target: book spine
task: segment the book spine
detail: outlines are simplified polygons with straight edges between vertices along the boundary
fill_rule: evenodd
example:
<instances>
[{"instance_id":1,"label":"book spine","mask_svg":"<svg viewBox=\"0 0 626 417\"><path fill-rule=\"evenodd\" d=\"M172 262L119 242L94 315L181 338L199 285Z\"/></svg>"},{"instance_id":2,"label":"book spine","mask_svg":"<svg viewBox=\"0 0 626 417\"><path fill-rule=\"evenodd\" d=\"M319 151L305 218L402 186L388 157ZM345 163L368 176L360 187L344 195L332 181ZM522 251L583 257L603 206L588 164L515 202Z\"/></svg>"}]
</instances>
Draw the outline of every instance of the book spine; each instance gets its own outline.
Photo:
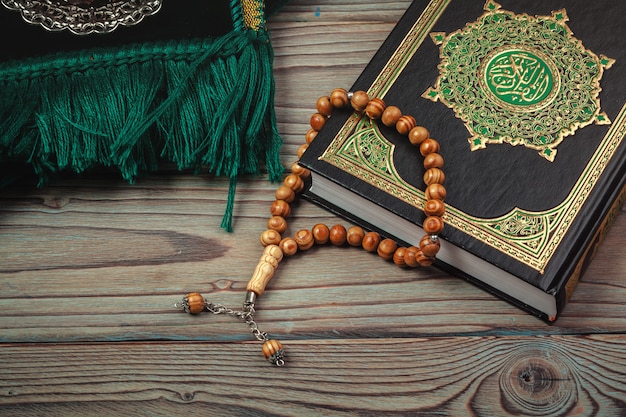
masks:
<instances>
[{"instance_id":1,"label":"book spine","mask_svg":"<svg viewBox=\"0 0 626 417\"><path fill-rule=\"evenodd\" d=\"M559 313L569 301L580 280L584 274L587 268L595 256L599 247L600 247L614 222L617 216L623 208L626 201L626 185L624 185L616 198L602 220L599 227L577 263L573 271L557 296L558 306Z\"/></svg>"}]
</instances>

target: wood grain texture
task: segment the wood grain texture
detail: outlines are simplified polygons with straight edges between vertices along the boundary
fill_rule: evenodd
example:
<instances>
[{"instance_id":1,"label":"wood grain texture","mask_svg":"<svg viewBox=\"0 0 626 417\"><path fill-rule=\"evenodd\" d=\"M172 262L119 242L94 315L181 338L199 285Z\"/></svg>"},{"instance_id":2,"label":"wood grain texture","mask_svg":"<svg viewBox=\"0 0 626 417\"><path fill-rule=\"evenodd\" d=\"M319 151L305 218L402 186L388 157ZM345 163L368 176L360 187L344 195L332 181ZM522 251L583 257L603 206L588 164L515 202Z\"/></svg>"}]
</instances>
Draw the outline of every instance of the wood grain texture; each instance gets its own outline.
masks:
<instances>
[{"instance_id":1,"label":"wood grain texture","mask_svg":"<svg viewBox=\"0 0 626 417\"><path fill-rule=\"evenodd\" d=\"M233 234L218 228L227 198L228 180L165 170L130 185L113 175L57 178L40 190L23 183L0 192L0 415L78 415L328 415L537 415L618 416L626 414L626 281L626 217L622 211L558 322L550 326L476 287L433 268L402 270L374 255L352 248L319 247L282 263L257 304L259 327L282 341L287 350L287 367L277 370L265 362L245 323L235 317L204 314L192 317L172 308L187 292L198 291L211 300L239 309L247 282L262 252L258 239L266 224L275 186L262 178L245 178L238 184ZM349 88L411 2L407 1L293 1L269 21L275 53L276 105L279 128L285 142L280 157L288 167L304 137L317 97L339 86ZM321 222L332 225L342 220L318 207L303 201L294 205L289 232Z\"/></svg>"},{"instance_id":2,"label":"wood grain texture","mask_svg":"<svg viewBox=\"0 0 626 417\"><path fill-rule=\"evenodd\" d=\"M129 415L132 403L142 404L142 415L176 415L198 412L211 415L399 415L403 414L438 415L538 415L619 416L625 407L623 374L626 370L626 337L611 335L598 336L512 337L454 337L387 339L323 340L293 342L287 347L291 360L285 368L257 367L260 352L257 344L185 343L132 343L69 345L9 345L0 350L0 357L7 364L0 372L0 411L4 415L17 415L21 412L63 415L82 404L86 407L94 403L99 413Z\"/></svg>"}]
</instances>

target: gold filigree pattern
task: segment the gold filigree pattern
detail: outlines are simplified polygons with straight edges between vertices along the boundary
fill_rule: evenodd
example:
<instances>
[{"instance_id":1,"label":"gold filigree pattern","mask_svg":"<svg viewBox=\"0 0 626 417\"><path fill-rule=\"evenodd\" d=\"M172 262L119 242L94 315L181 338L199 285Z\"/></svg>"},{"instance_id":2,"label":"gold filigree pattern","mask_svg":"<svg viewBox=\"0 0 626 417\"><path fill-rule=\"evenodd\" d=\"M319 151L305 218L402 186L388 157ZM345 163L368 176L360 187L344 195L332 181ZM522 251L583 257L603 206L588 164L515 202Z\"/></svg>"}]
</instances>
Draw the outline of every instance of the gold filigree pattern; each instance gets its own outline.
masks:
<instances>
[{"instance_id":1,"label":"gold filigree pattern","mask_svg":"<svg viewBox=\"0 0 626 417\"><path fill-rule=\"evenodd\" d=\"M599 94L601 90L599 83L604 71L612 65L614 60L594 54L575 38L566 23L568 19L565 9L553 12L551 16L531 16L502 10L498 3L488 0L485 6L486 11L479 19L448 35L440 32L431 33L431 38L440 48L440 74L435 86L428 89L422 96L433 101L440 101L453 110L458 118L462 120L472 136L468 139L471 150L483 149L489 144L521 145L539 151L539 155L550 161L554 160L558 146L565 138L588 124L609 124L610 120L600 107Z\"/></svg>"},{"instance_id":2,"label":"gold filigree pattern","mask_svg":"<svg viewBox=\"0 0 626 417\"><path fill-rule=\"evenodd\" d=\"M531 267L542 273L571 224L626 135L626 104L617 115L576 183L564 200L554 208L540 212L529 211L516 207L501 217L484 219L472 216L455 207L447 205L444 220L448 226L455 228ZM421 210L425 201L424 193L401 178L394 169L392 161L394 147L377 128L355 112L345 123L320 158L367 183ZM431 33L431 29L449 4L451 0L432 0L396 50L369 89L370 96L383 96L390 88L429 33L434 40L439 36L442 41L446 34ZM599 124L610 123L607 116L600 112L596 116L595 122ZM602 69L608 69L613 61L600 57ZM557 14L553 18L566 21L566 16ZM539 102L547 97L549 93L544 96L537 96Z\"/></svg>"}]
</instances>

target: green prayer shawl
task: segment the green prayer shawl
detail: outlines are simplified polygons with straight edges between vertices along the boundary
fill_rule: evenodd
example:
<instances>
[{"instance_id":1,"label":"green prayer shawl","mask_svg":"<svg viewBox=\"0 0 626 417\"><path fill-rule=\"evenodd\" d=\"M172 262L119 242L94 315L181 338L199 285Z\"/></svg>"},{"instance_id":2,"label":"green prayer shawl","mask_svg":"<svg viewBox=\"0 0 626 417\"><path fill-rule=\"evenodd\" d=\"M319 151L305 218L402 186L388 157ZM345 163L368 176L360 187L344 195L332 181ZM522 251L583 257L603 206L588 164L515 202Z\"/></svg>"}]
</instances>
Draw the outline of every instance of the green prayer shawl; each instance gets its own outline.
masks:
<instances>
[{"instance_id":1,"label":"green prayer shawl","mask_svg":"<svg viewBox=\"0 0 626 417\"><path fill-rule=\"evenodd\" d=\"M230 187L222 227L232 231L232 213L237 179L239 175L267 173L270 180L278 180L283 172L279 157L281 140L277 130L274 109L273 53L265 25L266 11L261 0L189 1L164 0L161 11L130 27L123 27L106 34L80 35L52 32L22 21L19 12L0 9L0 26L4 40L27 38L28 48L6 47L0 65L0 163L22 161L32 168L42 186L52 174L66 170L78 173L98 167L115 167L129 183L143 173L156 170L160 162L172 162L180 169L203 170L230 178ZM273 2L271 12L279 6Z\"/></svg>"}]
</instances>

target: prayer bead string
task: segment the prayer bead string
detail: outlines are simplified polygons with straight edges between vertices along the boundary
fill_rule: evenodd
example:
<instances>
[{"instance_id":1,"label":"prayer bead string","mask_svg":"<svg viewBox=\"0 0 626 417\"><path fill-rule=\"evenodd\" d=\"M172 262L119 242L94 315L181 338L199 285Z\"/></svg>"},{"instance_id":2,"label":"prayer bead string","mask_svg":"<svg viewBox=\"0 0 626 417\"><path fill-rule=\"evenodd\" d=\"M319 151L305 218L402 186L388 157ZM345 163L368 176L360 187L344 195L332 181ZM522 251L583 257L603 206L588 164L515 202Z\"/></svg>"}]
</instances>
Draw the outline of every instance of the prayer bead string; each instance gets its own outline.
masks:
<instances>
[{"instance_id":1,"label":"prayer bead string","mask_svg":"<svg viewBox=\"0 0 626 417\"><path fill-rule=\"evenodd\" d=\"M339 223L330 227L321 223L316 224L310 229L300 229L291 237L282 237L288 227L287 220L291 213L291 204L304 189L306 180L311 172L296 161L282 183L275 192L275 199L270 208L271 216L267 223L267 229L260 235L260 242L265 248L248 284L245 300L242 311L232 310L218 304L209 303L200 293L189 293L175 307L193 315L206 311L216 314L228 314L244 320L249 326L257 340L263 342L262 351L267 360L278 366L284 365L284 351L280 342L274 339L268 339L267 334L259 330L254 318L256 298L262 294L283 257L290 257L301 251L305 251L316 245L353 246L362 248L368 252L375 252L385 260L392 261L399 267L431 266L440 248L438 234L444 229L444 221L446 189L443 185L445 178L443 170L444 161L439 152L440 148L439 142L431 138L427 129L417 125L414 116L403 114L397 106L387 106L382 99L369 97L365 91L349 92L341 88L332 91L330 95L320 97L316 103L316 113L311 116L309 129L305 136L306 142L298 148L298 159L302 156L336 108L351 108L373 120L378 120L386 126L395 128L397 132L408 137L409 142L418 147L423 158L426 201L423 208L426 217L423 223L425 234L420 241L419 247L414 246L404 247L374 231L366 231L359 226L345 227Z\"/></svg>"}]
</instances>

